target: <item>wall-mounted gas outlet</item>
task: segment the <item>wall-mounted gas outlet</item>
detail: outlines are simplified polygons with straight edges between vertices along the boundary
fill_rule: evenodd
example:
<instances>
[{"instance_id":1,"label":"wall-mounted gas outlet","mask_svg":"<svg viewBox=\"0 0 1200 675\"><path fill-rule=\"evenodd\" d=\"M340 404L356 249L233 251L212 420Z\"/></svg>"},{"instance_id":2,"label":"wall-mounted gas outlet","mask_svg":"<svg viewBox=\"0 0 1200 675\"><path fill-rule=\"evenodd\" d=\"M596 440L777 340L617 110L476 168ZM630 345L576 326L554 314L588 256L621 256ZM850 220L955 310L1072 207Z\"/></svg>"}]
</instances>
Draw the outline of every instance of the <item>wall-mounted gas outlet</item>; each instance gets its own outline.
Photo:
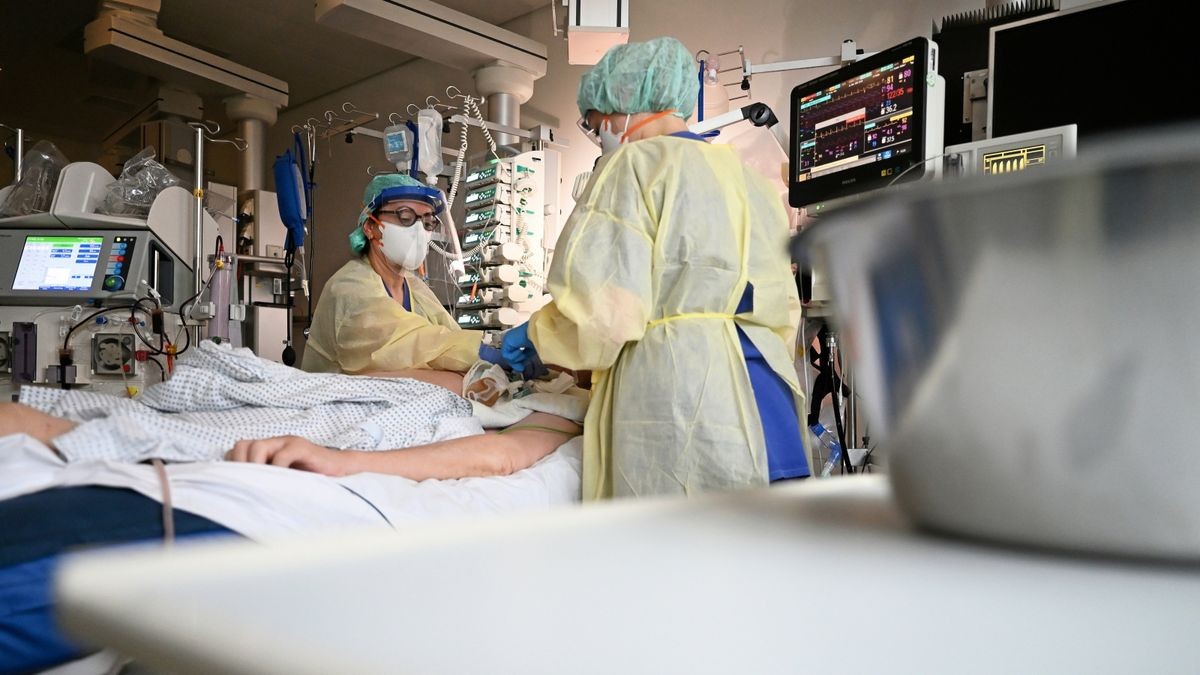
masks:
<instances>
[{"instance_id":1,"label":"wall-mounted gas outlet","mask_svg":"<svg viewBox=\"0 0 1200 675\"><path fill-rule=\"evenodd\" d=\"M0 374L11 373L11 358L12 352L10 335L8 331L0 331Z\"/></svg>"},{"instance_id":2,"label":"wall-mounted gas outlet","mask_svg":"<svg viewBox=\"0 0 1200 675\"><path fill-rule=\"evenodd\" d=\"M134 376L137 371L137 363L135 353L135 339L131 334L109 333L96 333L92 340L92 372L97 375L121 375L123 371L126 376Z\"/></svg>"}]
</instances>

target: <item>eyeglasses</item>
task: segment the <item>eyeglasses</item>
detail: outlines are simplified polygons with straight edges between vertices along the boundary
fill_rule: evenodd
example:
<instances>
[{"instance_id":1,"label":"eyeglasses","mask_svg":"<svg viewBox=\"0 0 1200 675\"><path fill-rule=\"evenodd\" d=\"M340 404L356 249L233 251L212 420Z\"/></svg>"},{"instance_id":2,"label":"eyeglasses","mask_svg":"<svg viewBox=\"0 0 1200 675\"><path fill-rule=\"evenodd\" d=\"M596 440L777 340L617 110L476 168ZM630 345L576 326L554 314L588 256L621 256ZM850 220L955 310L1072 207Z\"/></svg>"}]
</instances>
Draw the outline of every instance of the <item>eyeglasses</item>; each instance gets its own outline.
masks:
<instances>
[{"instance_id":1,"label":"eyeglasses","mask_svg":"<svg viewBox=\"0 0 1200 675\"><path fill-rule=\"evenodd\" d=\"M597 129L593 129L588 122L586 116L582 116L577 121L577 126L592 143L599 147L602 146L598 131Z\"/></svg>"},{"instance_id":2,"label":"eyeglasses","mask_svg":"<svg viewBox=\"0 0 1200 675\"><path fill-rule=\"evenodd\" d=\"M419 218L425 230L431 233L440 227L440 219L432 213L428 213L420 216L413 210L407 207L399 207L395 209L383 210L377 211L378 217L389 216L396 221L397 224L403 227L412 227Z\"/></svg>"}]
</instances>

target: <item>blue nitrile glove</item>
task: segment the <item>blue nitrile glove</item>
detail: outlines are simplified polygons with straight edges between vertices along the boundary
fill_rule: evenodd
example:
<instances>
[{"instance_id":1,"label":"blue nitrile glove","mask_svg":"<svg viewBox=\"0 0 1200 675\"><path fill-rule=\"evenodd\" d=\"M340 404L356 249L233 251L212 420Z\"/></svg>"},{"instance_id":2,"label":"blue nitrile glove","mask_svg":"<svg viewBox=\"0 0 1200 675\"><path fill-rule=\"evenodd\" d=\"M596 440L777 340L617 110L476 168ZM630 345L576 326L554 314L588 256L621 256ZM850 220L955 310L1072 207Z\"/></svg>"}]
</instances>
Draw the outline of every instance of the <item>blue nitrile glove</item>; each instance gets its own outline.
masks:
<instances>
[{"instance_id":1,"label":"blue nitrile glove","mask_svg":"<svg viewBox=\"0 0 1200 675\"><path fill-rule=\"evenodd\" d=\"M502 357L507 360L513 370L519 372L524 372L529 357L535 355L536 351L534 346L528 337L528 328L527 323L510 329L503 335L501 347Z\"/></svg>"},{"instance_id":2,"label":"blue nitrile glove","mask_svg":"<svg viewBox=\"0 0 1200 675\"><path fill-rule=\"evenodd\" d=\"M550 371L545 366L536 352L533 352L529 358L521 374L522 378L527 380L532 379L540 379L548 375Z\"/></svg>"},{"instance_id":3,"label":"blue nitrile glove","mask_svg":"<svg viewBox=\"0 0 1200 675\"><path fill-rule=\"evenodd\" d=\"M480 359L496 365L500 365L503 368L510 368L508 361L504 359L500 349L486 344L481 344L479 350L478 355Z\"/></svg>"}]
</instances>

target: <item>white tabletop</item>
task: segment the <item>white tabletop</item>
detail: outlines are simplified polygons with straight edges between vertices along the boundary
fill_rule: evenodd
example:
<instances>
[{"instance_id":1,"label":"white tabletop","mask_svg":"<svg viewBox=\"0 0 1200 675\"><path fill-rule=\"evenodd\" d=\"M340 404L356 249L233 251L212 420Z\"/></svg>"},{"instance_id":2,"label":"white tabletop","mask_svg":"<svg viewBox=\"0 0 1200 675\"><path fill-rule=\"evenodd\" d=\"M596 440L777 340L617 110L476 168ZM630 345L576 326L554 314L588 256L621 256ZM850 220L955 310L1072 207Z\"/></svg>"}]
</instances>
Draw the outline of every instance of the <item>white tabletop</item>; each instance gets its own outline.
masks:
<instances>
[{"instance_id":1,"label":"white tabletop","mask_svg":"<svg viewBox=\"0 0 1200 675\"><path fill-rule=\"evenodd\" d=\"M1004 548L915 533L899 515L882 478L856 476L690 501L627 502L477 523L423 525L401 532L315 537L267 546L244 543L206 543L174 550L82 554L65 564L59 587L61 616L70 633L177 673L226 673L1063 673L1200 672L1200 568L1117 561Z\"/></svg>"}]
</instances>

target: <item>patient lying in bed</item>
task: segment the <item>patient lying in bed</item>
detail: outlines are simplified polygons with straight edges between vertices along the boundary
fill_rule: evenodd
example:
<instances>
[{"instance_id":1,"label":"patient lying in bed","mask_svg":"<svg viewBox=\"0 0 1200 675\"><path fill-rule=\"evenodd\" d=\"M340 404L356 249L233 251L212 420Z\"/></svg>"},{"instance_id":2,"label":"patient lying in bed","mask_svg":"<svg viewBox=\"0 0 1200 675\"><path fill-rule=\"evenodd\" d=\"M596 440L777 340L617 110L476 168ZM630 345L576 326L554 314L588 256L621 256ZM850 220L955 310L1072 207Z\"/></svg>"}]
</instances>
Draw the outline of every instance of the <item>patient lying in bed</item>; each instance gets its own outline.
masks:
<instances>
[{"instance_id":1,"label":"patient lying in bed","mask_svg":"<svg viewBox=\"0 0 1200 675\"><path fill-rule=\"evenodd\" d=\"M489 430L482 436L468 436L403 448L367 451L329 448L293 435L238 441L225 455L225 460L267 464L314 472L330 476L342 476L365 472L391 474L415 480L440 479L506 475L531 466L581 431L577 424L560 416L533 411L517 423L500 430ZM19 403L0 403L0 436L24 432L54 449L57 437L74 430L79 422L51 415ZM455 393L462 391L462 374L441 371L401 371L374 375L415 379L446 388Z\"/></svg>"},{"instance_id":2,"label":"patient lying in bed","mask_svg":"<svg viewBox=\"0 0 1200 675\"><path fill-rule=\"evenodd\" d=\"M359 525L396 527L406 520L547 506L578 499L578 466L552 452L581 432L578 423L528 406L508 415L512 423L479 434L479 413L461 399L463 375L432 371L377 372L373 377L331 376L308 387L305 378L267 367L268 378L257 378L255 360L232 358L226 350L204 368L180 368L176 389L191 377L197 394L185 400L147 389L156 406L150 409L126 400L83 394L57 397L59 392L39 392L38 408L14 403L0 403L0 497L0 635L19 636L0 640L0 672L25 672L78 657L82 652L54 628L50 587L55 562L62 551L82 545L108 545L163 537L167 525L161 514L168 511L176 536L240 535L261 540L291 532ZM166 467L175 509L164 508L152 468L138 463L153 457L173 458L184 463ZM288 398L274 408L253 405L259 385ZM298 425L311 436L279 435L254 428L255 420L264 420L267 431ZM413 428L376 430L380 442L374 444L370 426L380 420L396 420ZM393 387L401 393L363 402L362 384L369 389ZM405 422L405 410L434 411L439 421ZM213 369L246 374L222 383L211 377ZM130 455L112 454L112 448L133 447ZM322 424L324 416L337 417L343 424ZM221 429L205 429L227 418L231 421ZM424 442L388 444L395 439L416 439ZM204 456L208 446L218 448L217 456ZM43 446L10 434L27 434ZM311 408L294 399L310 397ZM409 482L460 478L469 480Z\"/></svg>"},{"instance_id":3,"label":"patient lying in bed","mask_svg":"<svg viewBox=\"0 0 1200 675\"><path fill-rule=\"evenodd\" d=\"M462 374L419 370L359 376L307 373L266 361L247 351L203 343L180 361L172 378L148 388L134 400L85 391L23 388L20 403L0 406L0 436L23 432L54 448L65 461L100 460L138 463L152 458L174 463L224 459L271 464L338 476L364 472L386 473L418 480L504 475L530 466L579 432L587 399L563 389L528 387L488 406L465 400ZM473 368L471 382L492 377L510 384L504 374L487 373ZM569 378L562 378L578 395Z\"/></svg>"}]
</instances>

